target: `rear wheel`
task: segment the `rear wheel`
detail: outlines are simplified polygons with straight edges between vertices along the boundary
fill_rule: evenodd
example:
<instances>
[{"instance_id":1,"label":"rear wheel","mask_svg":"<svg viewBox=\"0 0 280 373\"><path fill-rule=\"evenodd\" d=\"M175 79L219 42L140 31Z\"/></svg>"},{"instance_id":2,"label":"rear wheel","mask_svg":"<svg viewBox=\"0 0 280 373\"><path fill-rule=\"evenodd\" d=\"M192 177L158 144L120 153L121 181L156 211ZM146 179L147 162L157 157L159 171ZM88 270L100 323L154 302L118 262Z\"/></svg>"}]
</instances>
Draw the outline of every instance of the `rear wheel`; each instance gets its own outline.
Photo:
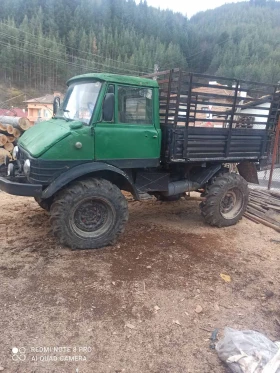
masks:
<instances>
[{"instance_id":1,"label":"rear wheel","mask_svg":"<svg viewBox=\"0 0 280 373\"><path fill-rule=\"evenodd\" d=\"M127 201L119 189L114 185L108 181L103 179L89 179L72 183L65 189L58 193L51 207L51 221L54 233L59 238L61 243L76 249L92 249L114 244L117 238L124 230L125 224L128 219L128 212Z\"/></svg>"},{"instance_id":2,"label":"rear wheel","mask_svg":"<svg viewBox=\"0 0 280 373\"><path fill-rule=\"evenodd\" d=\"M207 187L205 194L206 200L201 203L201 212L207 223L214 226L223 227L236 224L242 217L247 207L249 192L247 182L240 175L233 173L226 173L220 175L213 179L211 185Z\"/></svg>"}]
</instances>

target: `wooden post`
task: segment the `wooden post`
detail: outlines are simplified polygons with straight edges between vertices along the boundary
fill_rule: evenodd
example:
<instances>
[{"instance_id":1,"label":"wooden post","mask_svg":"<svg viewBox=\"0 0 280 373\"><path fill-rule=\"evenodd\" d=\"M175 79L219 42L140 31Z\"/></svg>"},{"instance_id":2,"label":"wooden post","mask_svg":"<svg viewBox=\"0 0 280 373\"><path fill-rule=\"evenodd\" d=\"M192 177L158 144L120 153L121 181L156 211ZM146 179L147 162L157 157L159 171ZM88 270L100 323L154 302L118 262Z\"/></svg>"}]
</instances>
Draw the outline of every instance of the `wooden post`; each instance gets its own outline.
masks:
<instances>
[{"instance_id":1,"label":"wooden post","mask_svg":"<svg viewBox=\"0 0 280 373\"><path fill-rule=\"evenodd\" d=\"M270 190L272 182L273 173L276 159L277 154L277 150L279 142L280 123L280 116L278 122L275 135L275 139L273 151L272 162L271 166L269 179L268 184L268 190Z\"/></svg>"}]
</instances>

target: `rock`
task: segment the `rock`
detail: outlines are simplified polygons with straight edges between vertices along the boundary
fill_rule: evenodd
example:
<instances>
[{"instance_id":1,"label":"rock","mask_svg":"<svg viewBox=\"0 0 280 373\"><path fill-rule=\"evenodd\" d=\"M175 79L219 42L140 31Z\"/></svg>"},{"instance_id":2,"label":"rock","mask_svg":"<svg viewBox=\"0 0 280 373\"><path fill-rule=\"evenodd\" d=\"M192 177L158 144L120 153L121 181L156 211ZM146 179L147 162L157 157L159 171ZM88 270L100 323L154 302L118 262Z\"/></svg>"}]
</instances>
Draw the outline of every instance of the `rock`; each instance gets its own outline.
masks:
<instances>
[{"instance_id":1,"label":"rock","mask_svg":"<svg viewBox=\"0 0 280 373\"><path fill-rule=\"evenodd\" d=\"M160 310L160 307L156 305L155 307L154 305L154 309L156 312Z\"/></svg>"},{"instance_id":2,"label":"rock","mask_svg":"<svg viewBox=\"0 0 280 373\"><path fill-rule=\"evenodd\" d=\"M145 267L148 269L149 269L153 268L150 266Z\"/></svg>"},{"instance_id":3,"label":"rock","mask_svg":"<svg viewBox=\"0 0 280 373\"><path fill-rule=\"evenodd\" d=\"M135 329L135 326L133 324L127 323L126 322L125 327L126 327L130 329Z\"/></svg>"},{"instance_id":4,"label":"rock","mask_svg":"<svg viewBox=\"0 0 280 373\"><path fill-rule=\"evenodd\" d=\"M220 309L219 305L216 303L214 305L214 309L215 311L219 311Z\"/></svg>"},{"instance_id":5,"label":"rock","mask_svg":"<svg viewBox=\"0 0 280 373\"><path fill-rule=\"evenodd\" d=\"M266 298L270 298L274 296L274 292L270 290L266 290L265 293Z\"/></svg>"},{"instance_id":6,"label":"rock","mask_svg":"<svg viewBox=\"0 0 280 373\"><path fill-rule=\"evenodd\" d=\"M198 305L195 310L195 312L199 314L200 313L204 310L203 309L200 305Z\"/></svg>"},{"instance_id":7,"label":"rock","mask_svg":"<svg viewBox=\"0 0 280 373\"><path fill-rule=\"evenodd\" d=\"M0 366L0 371L3 371L4 369L4 367Z\"/></svg>"},{"instance_id":8,"label":"rock","mask_svg":"<svg viewBox=\"0 0 280 373\"><path fill-rule=\"evenodd\" d=\"M173 323L177 325L181 326L180 322L177 320L173 320Z\"/></svg>"}]
</instances>

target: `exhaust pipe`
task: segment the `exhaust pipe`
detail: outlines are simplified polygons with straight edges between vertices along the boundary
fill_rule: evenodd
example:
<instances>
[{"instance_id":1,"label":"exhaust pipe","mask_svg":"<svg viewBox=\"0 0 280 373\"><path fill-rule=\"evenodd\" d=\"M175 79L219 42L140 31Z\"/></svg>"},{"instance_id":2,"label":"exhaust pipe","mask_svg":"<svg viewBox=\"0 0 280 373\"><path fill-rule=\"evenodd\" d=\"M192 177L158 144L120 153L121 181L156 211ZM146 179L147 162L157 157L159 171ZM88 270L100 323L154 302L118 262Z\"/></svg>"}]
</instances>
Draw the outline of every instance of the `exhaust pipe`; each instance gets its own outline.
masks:
<instances>
[{"instance_id":1,"label":"exhaust pipe","mask_svg":"<svg viewBox=\"0 0 280 373\"><path fill-rule=\"evenodd\" d=\"M162 193L162 195L167 196L171 196L175 195L189 191L194 191L200 188L201 185L199 183L190 181L191 180L181 180L183 181L178 181L169 183L167 192Z\"/></svg>"}]
</instances>

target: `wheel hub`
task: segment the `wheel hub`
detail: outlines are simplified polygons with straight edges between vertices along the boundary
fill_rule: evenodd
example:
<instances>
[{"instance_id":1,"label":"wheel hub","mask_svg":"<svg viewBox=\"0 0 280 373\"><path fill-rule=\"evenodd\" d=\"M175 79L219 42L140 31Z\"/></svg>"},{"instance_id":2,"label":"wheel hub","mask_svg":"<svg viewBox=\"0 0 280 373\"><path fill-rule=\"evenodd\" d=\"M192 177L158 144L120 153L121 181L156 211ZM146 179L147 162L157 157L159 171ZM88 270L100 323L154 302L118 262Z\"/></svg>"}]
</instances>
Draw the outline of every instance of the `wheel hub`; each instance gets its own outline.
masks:
<instances>
[{"instance_id":1,"label":"wheel hub","mask_svg":"<svg viewBox=\"0 0 280 373\"><path fill-rule=\"evenodd\" d=\"M78 203L73 213L71 221L71 225L73 230L79 235L85 237L99 237L106 233L112 224L114 219L114 215L111 204L107 200L100 198L86 198Z\"/></svg>"},{"instance_id":2,"label":"wheel hub","mask_svg":"<svg viewBox=\"0 0 280 373\"><path fill-rule=\"evenodd\" d=\"M92 200L91 201L87 201L80 205L76 210L74 216L74 222L78 228L84 231L91 232L95 231L99 229L103 226L106 221L108 217L108 212L105 205L101 202Z\"/></svg>"},{"instance_id":3,"label":"wheel hub","mask_svg":"<svg viewBox=\"0 0 280 373\"><path fill-rule=\"evenodd\" d=\"M236 202L236 195L232 191L228 191L224 197L221 202L222 210L223 213L227 213L227 212L231 211L234 206Z\"/></svg>"},{"instance_id":4,"label":"wheel hub","mask_svg":"<svg viewBox=\"0 0 280 373\"><path fill-rule=\"evenodd\" d=\"M242 208L243 202L243 198L241 192L238 188L235 188L228 190L225 194L220 203L220 212L224 218L228 219L232 219L237 216Z\"/></svg>"}]
</instances>

